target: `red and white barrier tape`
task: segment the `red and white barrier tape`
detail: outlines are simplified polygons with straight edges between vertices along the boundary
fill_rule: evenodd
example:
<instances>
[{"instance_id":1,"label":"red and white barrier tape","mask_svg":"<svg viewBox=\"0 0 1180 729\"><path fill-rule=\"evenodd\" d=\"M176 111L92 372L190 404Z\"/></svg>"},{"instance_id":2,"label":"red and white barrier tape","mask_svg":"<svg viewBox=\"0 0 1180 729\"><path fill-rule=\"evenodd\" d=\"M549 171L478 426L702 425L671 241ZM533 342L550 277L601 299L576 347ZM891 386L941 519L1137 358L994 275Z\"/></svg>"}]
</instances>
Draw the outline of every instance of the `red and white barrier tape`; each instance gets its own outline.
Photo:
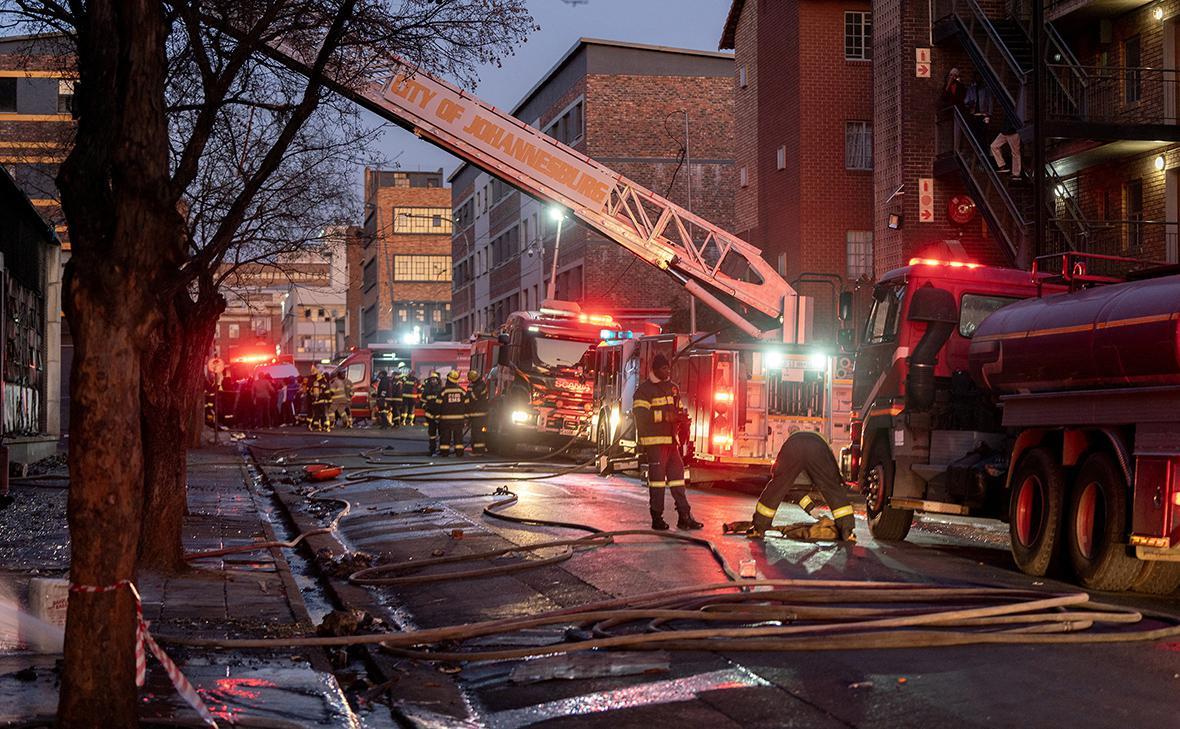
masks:
<instances>
[{"instance_id":1,"label":"red and white barrier tape","mask_svg":"<svg viewBox=\"0 0 1180 729\"><path fill-rule=\"evenodd\" d=\"M197 691L163 649L155 641L148 631L149 623L144 619L141 597L137 590L130 580L124 579L110 585L101 586L83 585L71 583L69 587L70 592L89 593L107 593L125 587L130 589L135 599L136 611L136 639L135 650L136 672L136 686L143 687L146 680L146 649L149 649L161 664L178 693L212 729L218 729L218 724Z\"/></svg>"}]
</instances>

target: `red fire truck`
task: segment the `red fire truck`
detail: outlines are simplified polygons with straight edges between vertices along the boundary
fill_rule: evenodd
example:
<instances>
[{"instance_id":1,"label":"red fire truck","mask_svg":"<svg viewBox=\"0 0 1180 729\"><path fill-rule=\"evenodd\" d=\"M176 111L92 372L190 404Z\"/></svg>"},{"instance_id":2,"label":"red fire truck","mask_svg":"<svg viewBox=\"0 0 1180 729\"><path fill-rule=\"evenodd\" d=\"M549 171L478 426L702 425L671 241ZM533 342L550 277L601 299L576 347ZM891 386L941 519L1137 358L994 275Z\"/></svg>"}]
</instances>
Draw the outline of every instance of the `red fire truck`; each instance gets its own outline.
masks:
<instances>
[{"instance_id":1,"label":"red fire truck","mask_svg":"<svg viewBox=\"0 0 1180 729\"><path fill-rule=\"evenodd\" d=\"M493 451L509 453L519 444L554 446L565 444L571 438L588 439L594 388L594 350L602 340L621 329L610 315L584 313L576 303L546 300L539 311L514 312L496 335L479 337L471 346L471 367L484 374L489 384L488 439Z\"/></svg>"},{"instance_id":2,"label":"red fire truck","mask_svg":"<svg viewBox=\"0 0 1180 729\"><path fill-rule=\"evenodd\" d=\"M1126 259L1069 254L1039 260L1032 273L918 258L878 282L855 367L853 442L840 459L849 479L857 480L866 497L871 530L878 539L905 539L915 511L992 517L1008 521L1014 562L1029 575L1044 575L1060 565L1089 588L1167 593L1180 586L1180 277L1175 269L1138 269L1126 281L1110 274L1114 268L1135 265Z\"/></svg>"}]
</instances>

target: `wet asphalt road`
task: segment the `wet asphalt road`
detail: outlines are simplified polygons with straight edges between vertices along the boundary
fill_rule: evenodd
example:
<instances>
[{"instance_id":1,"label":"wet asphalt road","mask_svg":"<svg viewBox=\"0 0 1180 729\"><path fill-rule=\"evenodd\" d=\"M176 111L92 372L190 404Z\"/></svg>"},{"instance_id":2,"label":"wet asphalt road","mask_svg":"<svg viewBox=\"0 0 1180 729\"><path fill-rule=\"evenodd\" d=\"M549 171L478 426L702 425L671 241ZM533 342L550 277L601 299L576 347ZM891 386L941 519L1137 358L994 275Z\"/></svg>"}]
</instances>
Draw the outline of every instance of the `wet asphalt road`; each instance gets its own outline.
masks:
<instances>
[{"instance_id":1,"label":"wet asphalt road","mask_svg":"<svg viewBox=\"0 0 1180 729\"><path fill-rule=\"evenodd\" d=\"M457 676L468 706L421 707L423 712L461 715L468 709L477 725L493 727L546 726L576 727L669 726L740 727L1110 727L1122 725L1180 726L1180 641L1096 646L971 646L959 648L779 653L672 653L670 670L661 674L510 684L504 664L467 664ZM340 521L338 537L348 546L393 561L487 550L572 536L569 530L519 526L487 518L482 512L496 486L509 485L521 498L512 515L585 523L605 529L648 528L647 493L637 478L576 473L545 481L520 481L480 469L478 458L425 460L421 429L394 432L395 440L374 440L372 430L358 436L262 435L256 444L267 446L308 446L300 454L331 453L330 460L345 466L365 466L357 451L383 444L393 447L381 459L423 464L421 471L444 480L411 482L392 479L344 486L322 495L349 501L351 513ZM755 559L760 576L974 584L1070 591L1074 586L1030 578L1013 569L1007 551L1007 528L1003 524L935 516L921 517L906 544L876 544L858 514L858 544L852 547L720 536L721 522L749 518L756 495L721 491L689 490L694 513L734 567L742 559ZM529 614L624 595L725 579L705 549L664 543L635 542L581 553L559 564L481 580L373 589L404 625L432 627ZM1101 595L1103 600L1180 615L1180 596ZM778 523L806 521L801 509L783 506ZM560 632L527 636L533 641L560 640ZM464 530L461 541L451 537L454 529Z\"/></svg>"}]
</instances>

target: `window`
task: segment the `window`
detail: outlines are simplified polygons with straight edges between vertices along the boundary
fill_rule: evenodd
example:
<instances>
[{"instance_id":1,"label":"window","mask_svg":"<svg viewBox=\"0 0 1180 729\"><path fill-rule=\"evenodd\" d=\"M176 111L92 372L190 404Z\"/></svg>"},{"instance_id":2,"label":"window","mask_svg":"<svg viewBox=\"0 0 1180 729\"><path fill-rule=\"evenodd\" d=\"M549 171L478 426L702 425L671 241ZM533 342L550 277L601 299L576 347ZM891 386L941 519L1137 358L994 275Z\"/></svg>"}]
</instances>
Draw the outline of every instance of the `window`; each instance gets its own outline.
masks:
<instances>
[{"instance_id":1,"label":"window","mask_svg":"<svg viewBox=\"0 0 1180 729\"><path fill-rule=\"evenodd\" d=\"M848 121L846 126L845 163L846 169L853 170L872 170L872 126L870 122L864 121Z\"/></svg>"},{"instance_id":2,"label":"window","mask_svg":"<svg viewBox=\"0 0 1180 729\"><path fill-rule=\"evenodd\" d=\"M443 255L395 255L394 260L394 281L433 281L443 282L451 280L451 257Z\"/></svg>"},{"instance_id":3,"label":"window","mask_svg":"<svg viewBox=\"0 0 1180 729\"><path fill-rule=\"evenodd\" d=\"M878 285L874 291L874 299L866 326L864 344L877 344L895 341L897 335L901 302L905 293L905 286Z\"/></svg>"},{"instance_id":4,"label":"window","mask_svg":"<svg viewBox=\"0 0 1180 729\"><path fill-rule=\"evenodd\" d=\"M16 78L0 78L0 112L17 112L17 105Z\"/></svg>"},{"instance_id":5,"label":"window","mask_svg":"<svg viewBox=\"0 0 1180 729\"><path fill-rule=\"evenodd\" d=\"M749 183L748 174L748 170L746 166L742 166L739 171L739 183L741 187L748 187Z\"/></svg>"},{"instance_id":6,"label":"window","mask_svg":"<svg viewBox=\"0 0 1180 729\"><path fill-rule=\"evenodd\" d=\"M872 60L872 55L872 12L844 12L844 55L846 60Z\"/></svg>"},{"instance_id":7,"label":"window","mask_svg":"<svg viewBox=\"0 0 1180 729\"><path fill-rule=\"evenodd\" d=\"M240 325L235 323L236 324L229 324L227 328L227 334L228 338L232 339L236 339L240 338Z\"/></svg>"},{"instance_id":8,"label":"window","mask_svg":"<svg viewBox=\"0 0 1180 729\"><path fill-rule=\"evenodd\" d=\"M375 258L365 263L362 274L362 279L363 289L367 290L377 284L377 261ZM306 315L310 317L310 308Z\"/></svg>"},{"instance_id":9,"label":"window","mask_svg":"<svg viewBox=\"0 0 1180 729\"><path fill-rule=\"evenodd\" d=\"M741 88L746 88L748 85L748 79L747 66L743 64L738 70L738 83Z\"/></svg>"},{"instance_id":10,"label":"window","mask_svg":"<svg viewBox=\"0 0 1180 729\"><path fill-rule=\"evenodd\" d=\"M393 234L450 234L452 230L451 210L447 208L426 208L394 207L393 212Z\"/></svg>"},{"instance_id":11,"label":"window","mask_svg":"<svg viewBox=\"0 0 1180 729\"><path fill-rule=\"evenodd\" d=\"M584 134L583 100L579 99L560 114L544 129L544 133L567 145L573 145L580 141Z\"/></svg>"},{"instance_id":12,"label":"window","mask_svg":"<svg viewBox=\"0 0 1180 729\"><path fill-rule=\"evenodd\" d=\"M783 170L786 168L786 150L785 145L778 147L776 154L776 169Z\"/></svg>"},{"instance_id":13,"label":"window","mask_svg":"<svg viewBox=\"0 0 1180 729\"><path fill-rule=\"evenodd\" d=\"M1143 207L1143 189L1142 180L1133 180L1126 183L1124 187L1124 208L1126 212L1127 225L1124 241L1124 253L1138 253L1143 243L1143 227L1141 222L1144 218Z\"/></svg>"},{"instance_id":14,"label":"window","mask_svg":"<svg viewBox=\"0 0 1180 729\"><path fill-rule=\"evenodd\" d=\"M57 111L61 114L69 114L73 112L73 107L75 88L75 81L62 79L58 83Z\"/></svg>"},{"instance_id":15,"label":"window","mask_svg":"<svg viewBox=\"0 0 1180 729\"><path fill-rule=\"evenodd\" d=\"M872 278L873 253L872 249L873 237L872 231L847 231L846 236L847 278L851 281L859 280L862 276Z\"/></svg>"},{"instance_id":16,"label":"window","mask_svg":"<svg viewBox=\"0 0 1180 729\"><path fill-rule=\"evenodd\" d=\"M980 323L991 314L1009 304L1020 299L1013 297L991 296L972 294L964 294L961 301L960 312L959 331L960 335L966 338L971 338Z\"/></svg>"},{"instance_id":17,"label":"window","mask_svg":"<svg viewBox=\"0 0 1180 729\"><path fill-rule=\"evenodd\" d=\"M1142 80L1140 68L1142 64L1140 36L1136 35L1126 39L1123 44L1125 73L1124 86L1124 92L1125 102L1129 104L1138 102L1141 98L1142 93L1141 84Z\"/></svg>"}]
</instances>

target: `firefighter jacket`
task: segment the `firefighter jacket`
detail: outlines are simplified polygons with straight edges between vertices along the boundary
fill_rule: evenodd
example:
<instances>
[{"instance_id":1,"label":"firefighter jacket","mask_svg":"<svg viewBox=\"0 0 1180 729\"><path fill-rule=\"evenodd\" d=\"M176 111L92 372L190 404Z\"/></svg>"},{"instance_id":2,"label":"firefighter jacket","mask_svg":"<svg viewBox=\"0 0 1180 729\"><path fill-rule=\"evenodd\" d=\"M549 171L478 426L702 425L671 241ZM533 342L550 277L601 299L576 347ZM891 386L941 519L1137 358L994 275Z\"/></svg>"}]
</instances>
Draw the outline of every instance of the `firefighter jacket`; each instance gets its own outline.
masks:
<instances>
[{"instance_id":1,"label":"firefighter jacket","mask_svg":"<svg viewBox=\"0 0 1180 729\"><path fill-rule=\"evenodd\" d=\"M402 378L398 377L390 377L386 383L386 388L383 395L389 399L401 399L403 392Z\"/></svg>"},{"instance_id":2,"label":"firefighter jacket","mask_svg":"<svg viewBox=\"0 0 1180 729\"><path fill-rule=\"evenodd\" d=\"M676 439L679 408L679 395L677 385L670 380L658 381L649 378L637 387L634 396L633 409L640 446L675 445Z\"/></svg>"},{"instance_id":3,"label":"firefighter jacket","mask_svg":"<svg viewBox=\"0 0 1180 729\"><path fill-rule=\"evenodd\" d=\"M439 399L443 390L442 384L439 378L431 377L424 381L421 387L421 402L427 418L434 418L438 413ZM407 394L407 390L403 390L403 395Z\"/></svg>"},{"instance_id":4,"label":"firefighter jacket","mask_svg":"<svg viewBox=\"0 0 1180 729\"><path fill-rule=\"evenodd\" d=\"M471 382L466 393L466 413L468 417L476 418L486 416L488 403L488 387L486 382L482 377Z\"/></svg>"},{"instance_id":5,"label":"firefighter jacket","mask_svg":"<svg viewBox=\"0 0 1180 729\"><path fill-rule=\"evenodd\" d=\"M331 382L330 388L331 394L331 399L338 404L350 404L352 393L352 384L344 377L335 377Z\"/></svg>"},{"instance_id":6,"label":"firefighter jacket","mask_svg":"<svg viewBox=\"0 0 1180 729\"><path fill-rule=\"evenodd\" d=\"M332 394L328 379L325 375L321 374L314 379L309 388L309 392L314 402L318 404L330 403L332 399Z\"/></svg>"},{"instance_id":7,"label":"firefighter jacket","mask_svg":"<svg viewBox=\"0 0 1180 729\"><path fill-rule=\"evenodd\" d=\"M437 397L437 404L436 409L438 420L442 422L458 422L461 427L466 415L466 407L467 393L458 383L447 383Z\"/></svg>"}]
</instances>

